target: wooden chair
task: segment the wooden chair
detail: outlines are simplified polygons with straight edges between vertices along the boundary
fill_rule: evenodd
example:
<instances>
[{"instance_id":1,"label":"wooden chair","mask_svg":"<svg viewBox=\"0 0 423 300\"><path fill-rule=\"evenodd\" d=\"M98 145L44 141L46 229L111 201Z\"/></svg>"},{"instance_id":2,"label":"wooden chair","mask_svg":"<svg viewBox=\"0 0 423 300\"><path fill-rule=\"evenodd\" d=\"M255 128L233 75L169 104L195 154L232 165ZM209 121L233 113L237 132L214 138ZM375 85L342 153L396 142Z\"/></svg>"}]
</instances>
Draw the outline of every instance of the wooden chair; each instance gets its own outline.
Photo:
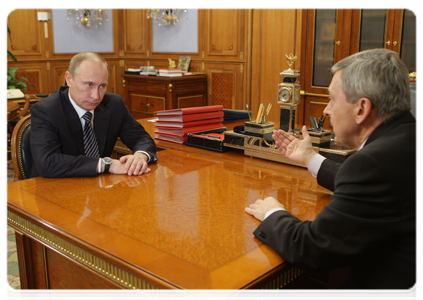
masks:
<instances>
[{"instance_id":1,"label":"wooden chair","mask_svg":"<svg viewBox=\"0 0 423 300\"><path fill-rule=\"evenodd\" d=\"M15 173L14 180L21 180L29 178L33 160L31 153L30 144L31 115L27 115L22 118L16 125L12 133L11 142L11 155L13 167Z\"/></svg>"}]
</instances>

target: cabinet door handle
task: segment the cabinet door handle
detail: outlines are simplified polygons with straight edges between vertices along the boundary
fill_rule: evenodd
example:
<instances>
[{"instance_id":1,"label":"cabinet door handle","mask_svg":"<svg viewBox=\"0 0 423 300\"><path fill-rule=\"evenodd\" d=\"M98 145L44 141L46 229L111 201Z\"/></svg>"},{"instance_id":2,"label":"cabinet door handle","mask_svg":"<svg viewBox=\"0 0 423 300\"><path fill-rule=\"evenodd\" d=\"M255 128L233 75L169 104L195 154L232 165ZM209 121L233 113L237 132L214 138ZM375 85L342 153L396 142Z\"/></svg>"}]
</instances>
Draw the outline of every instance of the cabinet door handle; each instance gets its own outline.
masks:
<instances>
[{"instance_id":1,"label":"cabinet door handle","mask_svg":"<svg viewBox=\"0 0 423 300\"><path fill-rule=\"evenodd\" d=\"M337 41L336 44L337 45L339 46L341 42L339 41Z\"/></svg>"},{"instance_id":2,"label":"cabinet door handle","mask_svg":"<svg viewBox=\"0 0 423 300\"><path fill-rule=\"evenodd\" d=\"M394 41L393 44L393 46L397 46L397 41Z\"/></svg>"},{"instance_id":3,"label":"cabinet door handle","mask_svg":"<svg viewBox=\"0 0 423 300\"><path fill-rule=\"evenodd\" d=\"M389 46L391 43L390 41L387 41L386 44L387 45Z\"/></svg>"}]
</instances>

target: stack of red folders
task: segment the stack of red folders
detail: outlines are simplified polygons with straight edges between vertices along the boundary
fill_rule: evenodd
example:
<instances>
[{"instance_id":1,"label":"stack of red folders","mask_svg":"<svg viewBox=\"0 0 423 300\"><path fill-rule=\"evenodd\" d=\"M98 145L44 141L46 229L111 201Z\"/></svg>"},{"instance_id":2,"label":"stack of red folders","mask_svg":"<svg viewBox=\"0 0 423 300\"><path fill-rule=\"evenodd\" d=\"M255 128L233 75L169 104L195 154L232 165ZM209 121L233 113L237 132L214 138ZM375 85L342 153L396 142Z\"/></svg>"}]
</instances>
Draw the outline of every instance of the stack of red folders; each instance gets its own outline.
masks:
<instances>
[{"instance_id":1,"label":"stack of red folders","mask_svg":"<svg viewBox=\"0 0 423 300\"><path fill-rule=\"evenodd\" d=\"M154 133L156 139L168 141L183 144L187 142L188 137L188 133L193 133L216 129L224 127L222 123L224 114L222 105L214 105L210 106L203 106L157 111L155 113L156 120Z\"/></svg>"}]
</instances>

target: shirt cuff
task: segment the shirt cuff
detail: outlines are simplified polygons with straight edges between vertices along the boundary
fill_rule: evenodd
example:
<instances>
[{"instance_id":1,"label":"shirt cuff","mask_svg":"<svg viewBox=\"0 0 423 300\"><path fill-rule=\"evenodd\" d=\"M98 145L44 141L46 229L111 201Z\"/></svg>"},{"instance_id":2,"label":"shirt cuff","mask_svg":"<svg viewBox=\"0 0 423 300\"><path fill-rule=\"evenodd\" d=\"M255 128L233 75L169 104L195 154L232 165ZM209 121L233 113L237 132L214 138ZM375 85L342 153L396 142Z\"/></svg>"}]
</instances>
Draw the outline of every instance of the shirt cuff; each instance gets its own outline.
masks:
<instances>
[{"instance_id":1,"label":"shirt cuff","mask_svg":"<svg viewBox=\"0 0 423 300\"><path fill-rule=\"evenodd\" d=\"M102 158L99 158L99 159L97 167L97 173L102 173L101 170L102 161L101 163L102 159Z\"/></svg>"},{"instance_id":2,"label":"shirt cuff","mask_svg":"<svg viewBox=\"0 0 423 300\"><path fill-rule=\"evenodd\" d=\"M276 208L270 210L265 214L264 219L265 219L273 213L277 211L285 211L285 209L280 207Z\"/></svg>"},{"instance_id":3,"label":"shirt cuff","mask_svg":"<svg viewBox=\"0 0 423 300\"><path fill-rule=\"evenodd\" d=\"M319 154L317 154L313 156L313 157L310 161L307 167L308 169L308 171L310 171L314 177L317 177L318 172L321 166L321 165L326 158Z\"/></svg>"},{"instance_id":4,"label":"shirt cuff","mask_svg":"<svg viewBox=\"0 0 423 300\"><path fill-rule=\"evenodd\" d=\"M147 155L148 158L147 163L149 163L151 159L150 155L146 152L144 151L138 150L140 151L136 151L134 154L139 152Z\"/></svg>"}]
</instances>

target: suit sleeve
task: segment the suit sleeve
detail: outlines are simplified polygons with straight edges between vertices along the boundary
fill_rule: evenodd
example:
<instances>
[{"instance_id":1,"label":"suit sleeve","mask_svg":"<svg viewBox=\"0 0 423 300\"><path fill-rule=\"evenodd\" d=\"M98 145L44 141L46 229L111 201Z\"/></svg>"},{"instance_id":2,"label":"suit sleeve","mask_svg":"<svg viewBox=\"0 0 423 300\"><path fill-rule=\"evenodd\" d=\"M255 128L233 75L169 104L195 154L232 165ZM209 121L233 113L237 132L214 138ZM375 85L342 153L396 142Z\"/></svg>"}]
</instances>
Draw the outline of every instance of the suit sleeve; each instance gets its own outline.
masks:
<instances>
[{"instance_id":1,"label":"suit sleeve","mask_svg":"<svg viewBox=\"0 0 423 300\"><path fill-rule=\"evenodd\" d=\"M328 189L332 191L334 191L335 187L335 177L341 165L340 163L337 163L329 159L325 159L322 164L318 172L317 176L317 180L319 185Z\"/></svg>"},{"instance_id":2,"label":"suit sleeve","mask_svg":"<svg viewBox=\"0 0 423 300\"><path fill-rule=\"evenodd\" d=\"M157 161L156 148L155 142L152 138L142 126L139 122L137 122L129 112L127 108L123 105L121 108L124 119L123 125L120 134L120 138L125 145L130 148L133 153L137 151L144 151L148 153L150 157L149 163Z\"/></svg>"},{"instance_id":3,"label":"suit sleeve","mask_svg":"<svg viewBox=\"0 0 423 300\"><path fill-rule=\"evenodd\" d=\"M349 265L354 260L365 255L366 251L377 248L391 241L393 236L399 235L401 216L398 212L398 203L396 203L396 196L392 189L393 184L386 175L388 171L368 155L356 153L346 161L338 172L336 183L336 191L331 197L331 201L318 215L314 221L301 221L286 211L279 211L272 214L259 225L254 234L260 240L271 247L286 261L300 267L313 270L321 270L337 268Z\"/></svg>"},{"instance_id":4,"label":"suit sleeve","mask_svg":"<svg viewBox=\"0 0 423 300\"><path fill-rule=\"evenodd\" d=\"M36 171L30 173L35 175L50 178L70 177L89 176L97 176L96 167L98 162L97 158L88 157L84 155L77 155L65 154L63 150L63 144L61 140L66 137L59 137L59 130L55 121L51 116L51 113L47 107L39 105L34 105L31 109L31 150Z\"/></svg>"}]
</instances>

